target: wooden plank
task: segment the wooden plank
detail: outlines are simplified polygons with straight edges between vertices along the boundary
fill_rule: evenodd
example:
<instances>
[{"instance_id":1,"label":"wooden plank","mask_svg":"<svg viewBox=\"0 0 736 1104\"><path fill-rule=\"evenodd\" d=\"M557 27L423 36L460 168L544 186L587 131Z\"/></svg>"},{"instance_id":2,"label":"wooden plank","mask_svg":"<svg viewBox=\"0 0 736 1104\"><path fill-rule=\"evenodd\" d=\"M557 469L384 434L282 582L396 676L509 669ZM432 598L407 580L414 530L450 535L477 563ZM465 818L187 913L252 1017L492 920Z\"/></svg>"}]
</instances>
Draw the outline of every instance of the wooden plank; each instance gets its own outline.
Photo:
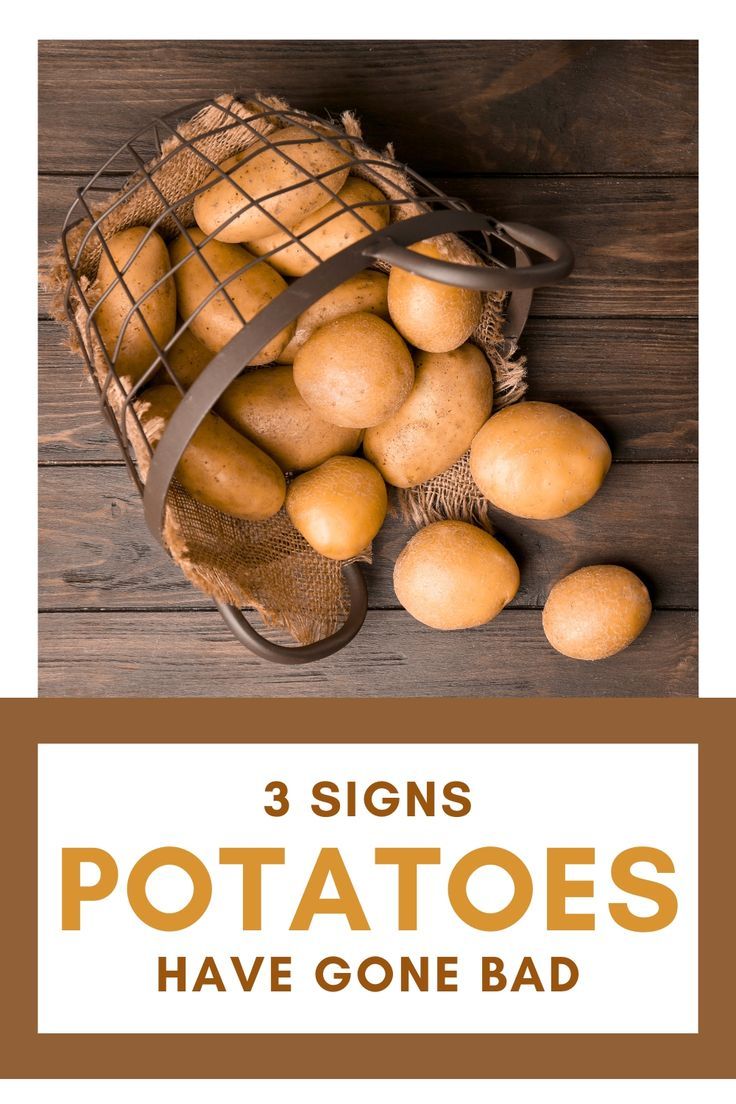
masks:
<instances>
[{"instance_id":1,"label":"wooden plank","mask_svg":"<svg viewBox=\"0 0 736 1104\"><path fill-rule=\"evenodd\" d=\"M49 176L39 175L38 181L39 193L38 226L39 243L43 247L53 243L60 237L64 221L76 198L76 191L88 181L90 177L80 174L67 174L59 176ZM90 201L100 202L120 188L125 180L125 176L120 175L106 176L104 177L105 191L95 191ZM74 222L79 215L76 211L70 221Z\"/></svg>"},{"instance_id":2,"label":"wooden plank","mask_svg":"<svg viewBox=\"0 0 736 1104\"><path fill-rule=\"evenodd\" d=\"M155 115L226 90L254 88L284 96L296 106L322 113L353 109L362 117L366 138L377 147L394 140L398 156L422 172L637 172L680 173L697 171L697 43L677 41L163 41L66 41L41 42L39 54L39 108L40 166L43 171L96 170L112 151Z\"/></svg>"},{"instance_id":3,"label":"wooden plank","mask_svg":"<svg viewBox=\"0 0 736 1104\"><path fill-rule=\"evenodd\" d=\"M541 523L498 515L498 533L519 560L523 585L513 605L541 607L551 584L562 575L586 563L621 562L639 572L649 585L657 607L691 608L697 606L696 502L698 466L689 464L616 464L597 498L565 519ZM43 609L84 608L135 608L162 609L209 606L209 600L189 584L153 540L144 524L140 501L125 469L114 467L41 468L40 475L40 573L41 605ZM392 583L393 563L412 532L390 517L375 544L373 565L367 570L371 606L379 608L397 607Z\"/></svg>"},{"instance_id":4,"label":"wooden plank","mask_svg":"<svg viewBox=\"0 0 736 1104\"><path fill-rule=\"evenodd\" d=\"M530 397L563 403L596 423L609 438L617 458L627 460L693 460L697 453L697 326L692 320L556 320L531 319L521 346L528 359ZM96 393L79 356L67 350L63 328L54 322L39 323L39 457L44 462L119 460L120 455L114 435L99 410Z\"/></svg>"},{"instance_id":5,"label":"wooden plank","mask_svg":"<svg viewBox=\"0 0 736 1104\"><path fill-rule=\"evenodd\" d=\"M487 178L440 179L436 181L446 192L495 217L537 225L567 238L576 252L576 269L561 285L540 289L535 295L533 314L548 316L694 316L697 312L697 182L691 179ZM41 177L39 240L50 243L57 237L81 177ZM49 311L49 298L42 292L38 305L43 315Z\"/></svg>"},{"instance_id":6,"label":"wooden plank","mask_svg":"<svg viewBox=\"0 0 736 1104\"><path fill-rule=\"evenodd\" d=\"M91 461L110 460L122 462L120 451L112 429L100 409L96 392L87 371L81 354L72 352L68 347L66 331L59 323L39 321L39 359L38 364L39 460L50 462L81 460Z\"/></svg>"},{"instance_id":7,"label":"wooden plank","mask_svg":"<svg viewBox=\"0 0 736 1104\"><path fill-rule=\"evenodd\" d=\"M697 181L688 179L581 179L543 178L534 180L462 180L461 196L476 209L504 220L524 222L555 233L570 243L576 259L574 272L560 284L537 290L534 300L535 315L580 316L697 315ZM457 182L437 180L445 191Z\"/></svg>"},{"instance_id":8,"label":"wooden plank","mask_svg":"<svg viewBox=\"0 0 736 1104\"><path fill-rule=\"evenodd\" d=\"M144 697L177 696L249 697L502 696L663 696L696 694L696 615L689 612L657 612L642 636L630 648L607 660L584 664L559 655L545 641L539 612L507 610L488 626L459 633L430 632L402 611L370 612L361 634L344 650L328 660L291 669L257 660L233 639L217 613L65 613L40 616L40 696Z\"/></svg>"},{"instance_id":9,"label":"wooden plank","mask_svg":"<svg viewBox=\"0 0 736 1104\"><path fill-rule=\"evenodd\" d=\"M698 329L695 320L610 320L534 319L530 320L520 345L528 360L529 398L560 403L594 422L610 442L615 457L620 460L694 460L698 453Z\"/></svg>"}]
</instances>

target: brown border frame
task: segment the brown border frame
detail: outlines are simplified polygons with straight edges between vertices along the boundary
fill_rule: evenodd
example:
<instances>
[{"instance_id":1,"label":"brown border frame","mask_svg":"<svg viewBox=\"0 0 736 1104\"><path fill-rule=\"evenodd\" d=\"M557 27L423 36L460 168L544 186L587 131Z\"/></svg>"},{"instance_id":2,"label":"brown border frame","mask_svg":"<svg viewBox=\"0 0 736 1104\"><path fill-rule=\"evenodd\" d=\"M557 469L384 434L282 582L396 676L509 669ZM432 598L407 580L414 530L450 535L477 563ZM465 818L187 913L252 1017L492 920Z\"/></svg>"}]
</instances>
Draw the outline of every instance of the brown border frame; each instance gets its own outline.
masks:
<instances>
[{"instance_id":1,"label":"brown border frame","mask_svg":"<svg viewBox=\"0 0 736 1104\"><path fill-rule=\"evenodd\" d=\"M4 952L0 1023L2 1046L0 1076L8 1078L189 1078L308 1077L397 1078L582 1077L613 1078L723 1078L736 1076L732 1002L736 978L736 956L732 955L736 891L730 847L734 839L734 780L736 776L735 706L733 701L647 700L367 700L124 700L49 699L0 702L0 775L4 792L0 812L5 898L2 916ZM687 742L699 744L700 814L699 1034L690 1035L37 1035L36 1031L36 960L37 744L52 742L203 742L205 732L220 742L446 742L453 735L465 742Z\"/></svg>"}]
</instances>

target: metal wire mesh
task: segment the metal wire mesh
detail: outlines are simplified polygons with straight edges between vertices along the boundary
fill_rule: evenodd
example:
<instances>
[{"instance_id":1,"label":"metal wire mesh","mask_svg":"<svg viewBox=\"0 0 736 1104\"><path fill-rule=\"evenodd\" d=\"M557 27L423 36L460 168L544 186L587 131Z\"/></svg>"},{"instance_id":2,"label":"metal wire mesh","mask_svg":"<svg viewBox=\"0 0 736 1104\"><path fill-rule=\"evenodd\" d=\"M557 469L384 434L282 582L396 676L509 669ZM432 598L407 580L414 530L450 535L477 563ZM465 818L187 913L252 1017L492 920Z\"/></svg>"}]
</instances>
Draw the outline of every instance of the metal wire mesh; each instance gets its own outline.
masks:
<instances>
[{"instance_id":1,"label":"metal wire mesh","mask_svg":"<svg viewBox=\"0 0 736 1104\"><path fill-rule=\"evenodd\" d=\"M340 152L340 167L371 181L386 196L391 222L416 213L440 209L471 210L462 199L447 195L409 167L387 157L377 159L362 140L331 120L300 111L279 109L250 94L242 101L203 100L154 119L121 145L78 191L63 227L62 244L69 275L65 301L102 406L113 427L138 490L144 489L131 442L131 426L137 427L136 441L152 453L134 403L153 378L168 380L182 395L187 390L171 363L172 348L206 307L219 295L229 306L239 328L249 325L227 287L257 265L296 245L314 266L324 260L307 238L346 214L369 234L375 230L360 208L376 206L375 198L349 204L329 180L337 174L333 167L317 174L289 154L289 146L325 143ZM195 255L207 271L213 288L186 317L178 317L173 336L160 344L141 307ZM281 238L272 249L256 256L220 280L203 251L235 218L252 209L266 217ZM149 189L157 209L142 238L123 265L118 266L109 245L109 222L139 189ZM167 242L181 234L191 250L136 299L124 277L155 231ZM194 200L219 181L227 181L243 200L231 215L198 243L192 238ZM268 150L296 170L295 183L261 195L250 195L233 176L236 171ZM312 184L324 191L327 215L300 233L284 223L275 212L271 201ZM138 319L152 347L151 365L134 381L119 371L120 350L133 319ZM159 185L163 172L184 149L196 158L202 182L173 199ZM117 287L123 290L130 305L113 348L107 348L99 328L99 309ZM467 238L478 258L485 264L509 267L497 250L514 246L500 227ZM201 148L208 140L238 131L237 159L226 169ZM203 112L210 107L221 114L219 125L191 136L177 120ZM108 175L123 174L129 179L100 212L93 201L100 192L110 194ZM115 276L102 293L94 284L97 266L104 255ZM283 139L280 133L287 127L300 126L308 136ZM231 105L247 103L248 114L238 114ZM110 404L110 388L115 388L122 401Z\"/></svg>"}]
</instances>

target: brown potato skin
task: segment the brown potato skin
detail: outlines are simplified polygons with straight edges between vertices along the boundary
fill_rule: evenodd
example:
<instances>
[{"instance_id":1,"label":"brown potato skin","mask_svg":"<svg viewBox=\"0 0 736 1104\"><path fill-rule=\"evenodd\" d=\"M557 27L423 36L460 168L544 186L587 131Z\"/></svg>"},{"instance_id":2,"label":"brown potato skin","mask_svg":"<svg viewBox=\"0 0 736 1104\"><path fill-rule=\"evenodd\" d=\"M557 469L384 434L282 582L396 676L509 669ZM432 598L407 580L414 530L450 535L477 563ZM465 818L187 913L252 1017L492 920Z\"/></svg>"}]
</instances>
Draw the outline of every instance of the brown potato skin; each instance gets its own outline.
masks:
<instances>
[{"instance_id":1,"label":"brown potato skin","mask_svg":"<svg viewBox=\"0 0 736 1104\"><path fill-rule=\"evenodd\" d=\"M594 661L610 657L627 647L639 636L649 622L652 609L650 597L645 584L628 569L615 565L597 565L582 568L563 578L552 587L543 611L543 628L550 645L566 657L587 661Z\"/></svg>"},{"instance_id":2,"label":"brown potato skin","mask_svg":"<svg viewBox=\"0 0 736 1104\"><path fill-rule=\"evenodd\" d=\"M230 281L191 321L189 327L193 335L213 353L219 352L243 327L230 302L235 303L246 323L286 288L284 278L262 260L255 266ZM190 257L174 273L180 314L186 321L217 285L200 256L193 252L186 238L182 234L170 244L171 265ZM201 248L201 253L219 280L224 280L255 258L240 246L211 241ZM257 365L273 362L291 338L295 329L293 322L273 338L249 363ZM201 230L192 227L188 232L197 246L205 237Z\"/></svg>"},{"instance_id":3,"label":"brown potato skin","mask_svg":"<svg viewBox=\"0 0 736 1104\"><path fill-rule=\"evenodd\" d=\"M396 562L394 572L394 588L399 602L415 619L432 628L443 630L455 630L475 627L489 622L512 600L518 590L520 579L518 566L509 552L490 534L466 522L449 520L433 523L418 531L401 552Z\"/></svg>"},{"instance_id":4,"label":"brown potato skin","mask_svg":"<svg viewBox=\"0 0 736 1104\"><path fill-rule=\"evenodd\" d=\"M189 388L212 359L213 353L202 344L187 328L181 334L167 353L168 364L177 380L185 389ZM166 370L162 368L154 380L155 384L167 384L172 382Z\"/></svg>"},{"instance_id":5,"label":"brown potato skin","mask_svg":"<svg viewBox=\"0 0 736 1104\"><path fill-rule=\"evenodd\" d=\"M388 224L390 212L385 196L375 186L361 179L349 177L336 198L311 213L293 228L293 234L304 238L304 243L317 255L318 261L299 243L291 243L291 237L281 231L248 243L249 250L260 257L279 249L266 259L278 271L287 276L297 277L312 271L320 261L327 260L335 254ZM355 214L344 210L343 204L353 206L371 201L370 205L357 207L357 212L372 228L367 228ZM309 233L310 228L329 218L328 222Z\"/></svg>"},{"instance_id":6,"label":"brown potato skin","mask_svg":"<svg viewBox=\"0 0 736 1104\"><path fill-rule=\"evenodd\" d=\"M220 167L226 171L248 156L226 181L216 171L209 175L213 185L194 199L194 216L198 226L207 234L215 232L217 240L232 243L253 241L279 230L269 213L290 229L332 198L321 184L310 179L309 174L327 174L320 179L333 194L339 192L348 176L349 142L342 140L340 148L314 141L314 128L293 125L270 132L269 140L284 144L282 154L259 138L243 152L227 159ZM293 189L263 200L260 208L250 204L234 184L238 185L254 200L297 184ZM222 225L236 212L241 212L226 226ZM294 165L285 159L284 154L298 164Z\"/></svg>"},{"instance_id":7,"label":"brown potato skin","mask_svg":"<svg viewBox=\"0 0 736 1104\"><path fill-rule=\"evenodd\" d=\"M457 348L469 339L479 323L482 312L482 298L480 293L471 289L456 287L423 278L393 266L389 275L388 292L388 304L391 321L408 343L426 352L447 352ZM413 251L437 259L445 260L449 259L437 245L424 242L408 247Z\"/></svg>"},{"instance_id":8,"label":"brown potato skin","mask_svg":"<svg viewBox=\"0 0 736 1104\"><path fill-rule=\"evenodd\" d=\"M285 496L285 482L283 474L274 461L255 445L233 429L221 417L208 413L187 447L176 469L176 478L193 498L224 513L245 520L263 520L276 514L283 504ZM181 399L173 384L148 389L135 406L149 442L155 448Z\"/></svg>"},{"instance_id":9,"label":"brown potato skin","mask_svg":"<svg viewBox=\"0 0 736 1104\"><path fill-rule=\"evenodd\" d=\"M123 281L136 302L170 267L166 245L158 233L145 226L136 226L112 235L106 242L117 267L121 270L145 236L149 235L140 252L123 275ZM131 383L137 382L152 364L158 354L138 314L133 312L126 326L115 365L116 373ZM176 293L173 278L168 278L141 305L140 309L155 339L162 348L170 341L175 331L176 317ZM120 331L131 308L131 300L119 282L110 292L94 314L103 344L111 359ZM95 288L99 296L118 279L104 249L99 264Z\"/></svg>"},{"instance_id":10,"label":"brown potato skin","mask_svg":"<svg viewBox=\"0 0 736 1104\"><path fill-rule=\"evenodd\" d=\"M403 488L415 486L447 469L467 451L476 433L490 415L493 399L492 377L487 360L479 348L467 343L458 349L445 353L428 353L420 351L414 354L415 380L413 389L398 411L382 423L367 430L364 439L364 454L374 463L388 483Z\"/></svg>"},{"instance_id":11,"label":"brown potato skin","mask_svg":"<svg viewBox=\"0 0 736 1104\"><path fill-rule=\"evenodd\" d=\"M287 488L286 510L294 526L314 549L328 558L342 560L356 556L362 552L378 532L385 518L387 509L387 494L384 482L377 470L362 458L339 456L331 458L315 469L297 477Z\"/></svg>"},{"instance_id":12,"label":"brown potato skin","mask_svg":"<svg viewBox=\"0 0 736 1104\"><path fill-rule=\"evenodd\" d=\"M250 372L238 378L226 389L217 405L217 411L229 424L256 444L275 460L284 471L301 471L315 467L334 455L354 453L360 445L362 434L360 430L340 428L326 423L307 406L293 383L293 369L287 365L277 365Z\"/></svg>"},{"instance_id":13,"label":"brown potato skin","mask_svg":"<svg viewBox=\"0 0 736 1104\"><path fill-rule=\"evenodd\" d=\"M565 516L588 502L600 488L611 465L611 450L602 435L586 420L556 404L524 401L505 408L490 418L476 435L471 446L470 465L473 479L483 494L497 507L515 516L544 520Z\"/></svg>"},{"instance_id":14,"label":"brown potato skin","mask_svg":"<svg viewBox=\"0 0 736 1104\"><path fill-rule=\"evenodd\" d=\"M297 353L294 362L294 381L305 402L326 421L343 427L362 428L380 423L396 411L408 396L414 381L414 369L411 354L402 339L390 325L375 315L367 312L360 312L338 318L316 330Z\"/></svg>"},{"instance_id":15,"label":"brown potato skin","mask_svg":"<svg viewBox=\"0 0 736 1104\"><path fill-rule=\"evenodd\" d=\"M292 364L297 352L316 329L341 316L359 312L370 312L388 321L387 289L388 277L380 272L368 270L348 279L318 300L297 318L294 336L278 357L279 363Z\"/></svg>"}]
</instances>

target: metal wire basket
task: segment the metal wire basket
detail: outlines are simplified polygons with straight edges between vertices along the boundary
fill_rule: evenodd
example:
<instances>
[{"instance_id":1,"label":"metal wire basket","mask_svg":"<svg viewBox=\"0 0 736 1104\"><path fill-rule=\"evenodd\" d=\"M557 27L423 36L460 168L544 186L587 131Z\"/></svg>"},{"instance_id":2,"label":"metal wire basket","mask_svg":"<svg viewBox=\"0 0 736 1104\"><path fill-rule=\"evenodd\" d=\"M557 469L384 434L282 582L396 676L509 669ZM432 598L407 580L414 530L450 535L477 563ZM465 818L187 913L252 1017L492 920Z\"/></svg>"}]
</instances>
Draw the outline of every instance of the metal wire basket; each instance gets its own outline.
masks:
<instances>
[{"instance_id":1,"label":"metal wire basket","mask_svg":"<svg viewBox=\"0 0 736 1104\"><path fill-rule=\"evenodd\" d=\"M65 311L75 330L102 408L113 428L130 474L142 498L147 526L162 545L166 501L176 468L195 431L232 381L286 327L317 300L366 268L395 266L428 279L481 291L507 291L505 335L516 343L527 318L534 288L564 279L574 264L569 246L550 234L521 223L504 223L474 211L462 200L447 195L410 168L385 156L376 157L363 142L330 119L276 106L252 93L231 102L249 107L245 115L220 100L200 101L154 119L123 143L79 190L63 224L62 247L68 275L65 296ZM201 140L235 129L258 140L257 148L243 157L237 167L266 148L296 167L299 175L292 189L315 183L338 208L308 233L349 211L362 227L363 237L324 261L310 246L306 233L298 235L278 219L269 204L280 192L254 197L246 193L219 164L200 150ZM296 244L314 265L248 321L228 295L241 328L186 390L169 362L172 346L209 302L251 267ZM214 288L189 317L182 319L169 343L160 346L140 307L187 257L136 299L125 282L125 273L154 229L166 236L181 233L208 269ZM393 217L384 229L375 230L360 210L369 202L348 205L331 185L328 173L314 174L289 156L289 142L279 142L279 130L297 123L314 135L306 141L326 142L344 152L346 139L350 148L346 165L371 179L388 197ZM281 663L304 663L327 656L347 644L361 628L367 609L366 587L360 567L354 562L342 567L351 603L346 621L334 634L313 643L288 648L264 638L233 604L214 599L225 621L238 640L262 658ZM210 179L173 200L159 187L163 167L184 147L202 161L202 175L229 179L242 197L242 206L197 246L191 235L191 203L213 183ZM243 210L255 208L266 215L284 240L220 282L201 249ZM138 189L149 189L157 207L148 232L121 269L116 264L105 236L105 220ZM149 383L162 372L183 396L154 451L148 443L134 404ZM131 385L116 368L123 335L133 318L139 319L156 354L149 368ZM114 350L106 350L96 319L102 302L116 286L123 287L130 305ZM477 263L467 264L425 256L407 248L425 239L454 234L472 248ZM79 262L92 243L109 260L115 279L101 297L94 299ZM223 119L216 129L191 138L177 121L209 107L220 109ZM95 214L94 194L110 191L108 174L123 173L130 177L115 200ZM147 474L144 481L131 442L131 425L148 448ZM104 358L104 374L95 365L95 356ZM125 397L113 405L110 390Z\"/></svg>"}]
</instances>

